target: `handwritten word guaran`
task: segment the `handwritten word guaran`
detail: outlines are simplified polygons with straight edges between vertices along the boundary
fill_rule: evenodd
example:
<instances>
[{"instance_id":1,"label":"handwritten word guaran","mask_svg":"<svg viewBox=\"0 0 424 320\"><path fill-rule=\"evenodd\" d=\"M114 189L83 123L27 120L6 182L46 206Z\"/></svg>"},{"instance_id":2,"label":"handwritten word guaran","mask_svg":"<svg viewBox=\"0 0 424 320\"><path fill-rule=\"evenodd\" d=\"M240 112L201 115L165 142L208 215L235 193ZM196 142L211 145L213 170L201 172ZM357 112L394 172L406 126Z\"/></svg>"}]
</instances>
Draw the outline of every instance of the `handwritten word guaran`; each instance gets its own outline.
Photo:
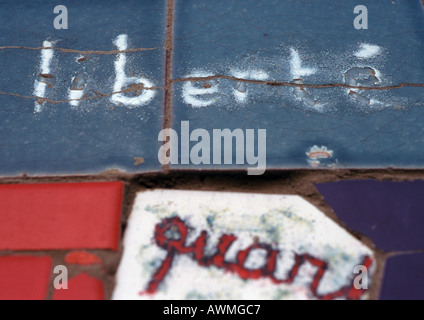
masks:
<instances>
[{"instance_id":1,"label":"handwritten word guaran","mask_svg":"<svg viewBox=\"0 0 424 320\"><path fill-rule=\"evenodd\" d=\"M154 238L157 245L167 251L167 256L152 277L145 291L140 292L140 294L153 294L157 292L159 286L165 278L170 270L176 256L184 254L188 255L202 267L215 267L234 274L244 280L253 279L267 278L271 280L273 284L292 284L299 272L300 267L306 263L308 263L317 268L310 286L310 290L315 297L319 299L328 300L344 297L348 299L357 300L365 293L365 289L356 289L353 284L353 279L351 284L344 286L334 292L323 294L318 294L318 288L323 277L328 268L328 263L309 254L295 254L295 261L288 274L287 279L278 279L275 275L277 260L280 251L275 249L272 245L266 243L256 242L245 249L238 251L235 262L230 262L225 260L225 256L229 248L238 238L232 234L225 234L220 237L217 247L216 253L210 256L205 256L204 251L207 241L208 236L207 231L203 230L191 246L185 244L188 234L189 228L179 216L169 218L165 218L155 226ZM249 269L244 266L249 254L256 249L261 249L266 251L266 262L261 268L255 269ZM371 266L373 261L369 256L365 256L362 263L367 269ZM168 236L170 231L178 232L179 238L175 239Z\"/></svg>"}]
</instances>

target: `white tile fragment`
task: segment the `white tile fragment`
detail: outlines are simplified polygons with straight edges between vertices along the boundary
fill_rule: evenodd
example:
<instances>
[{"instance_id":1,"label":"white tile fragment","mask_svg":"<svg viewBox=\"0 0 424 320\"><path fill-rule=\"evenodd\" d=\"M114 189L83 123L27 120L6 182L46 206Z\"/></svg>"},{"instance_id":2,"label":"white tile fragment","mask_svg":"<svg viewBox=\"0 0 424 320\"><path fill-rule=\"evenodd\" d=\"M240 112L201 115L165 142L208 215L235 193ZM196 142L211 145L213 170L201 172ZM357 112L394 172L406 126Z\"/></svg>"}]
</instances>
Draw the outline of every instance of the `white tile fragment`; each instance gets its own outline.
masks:
<instances>
[{"instance_id":1,"label":"white tile fragment","mask_svg":"<svg viewBox=\"0 0 424 320\"><path fill-rule=\"evenodd\" d=\"M123 256L117 274L117 282L113 295L115 299L317 299L352 286L355 266L371 261L369 265L370 275L375 267L372 251L327 217L315 207L301 197L292 195L275 195L190 191L156 190L138 193L125 231ZM208 258L217 253L217 246L225 237L233 239L222 260ZM289 279L295 265L304 259L291 283L281 283L273 280ZM257 270L273 270L267 268L274 254L276 258L275 270L271 273ZM243 265L238 264L248 246L253 246ZM202 248L205 243L203 250L196 250L196 254L204 254L203 258L194 254L190 248ZM158 270L165 270L163 277L154 277ZM326 270L319 268L320 263L328 264ZM180 238L184 230L188 231L186 239ZM317 278L318 270L324 271L322 278ZM346 298L347 290L336 298ZM168 270L163 267L171 260ZM318 285L317 289L312 288L314 283ZM259 272L262 277L254 277ZM366 298L365 290L361 297Z\"/></svg>"}]
</instances>

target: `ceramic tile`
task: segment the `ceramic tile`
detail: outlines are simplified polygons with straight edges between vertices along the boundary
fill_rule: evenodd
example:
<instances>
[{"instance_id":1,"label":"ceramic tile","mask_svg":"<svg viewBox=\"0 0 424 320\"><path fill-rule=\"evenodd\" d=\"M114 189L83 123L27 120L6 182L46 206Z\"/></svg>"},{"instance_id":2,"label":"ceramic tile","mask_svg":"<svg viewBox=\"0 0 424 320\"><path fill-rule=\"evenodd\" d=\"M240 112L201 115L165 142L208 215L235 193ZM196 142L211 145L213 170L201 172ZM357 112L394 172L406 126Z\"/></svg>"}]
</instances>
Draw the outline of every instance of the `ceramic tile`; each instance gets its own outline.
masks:
<instances>
[{"instance_id":1,"label":"ceramic tile","mask_svg":"<svg viewBox=\"0 0 424 320\"><path fill-rule=\"evenodd\" d=\"M161 166L157 158L158 143L157 134L162 128L163 119L164 51L166 1L140 1L126 0L121 2L107 1L61 1L68 11L68 29L56 30L53 23L58 14L53 13L56 4L44 1L3 1L0 5L0 18L3 22L0 28L0 66L4 71L0 76L0 139L0 176L34 175L91 174L115 169L127 172L159 171Z\"/></svg>"},{"instance_id":2,"label":"ceramic tile","mask_svg":"<svg viewBox=\"0 0 424 320\"><path fill-rule=\"evenodd\" d=\"M104 300L104 287L102 281L91 276L86 273L83 273L68 280L68 289L58 289L54 290L53 296L53 300Z\"/></svg>"},{"instance_id":3,"label":"ceramic tile","mask_svg":"<svg viewBox=\"0 0 424 320\"><path fill-rule=\"evenodd\" d=\"M189 191L156 190L138 193L125 231L123 256L117 272L117 281L113 295L114 299L324 299L344 298L353 299L368 297L365 288L357 287L354 271L358 266L365 268L369 281L375 266L373 252L337 225L316 208L299 196L289 196Z\"/></svg>"},{"instance_id":4,"label":"ceramic tile","mask_svg":"<svg viewBox=\"0 0 424 320\"><path fill-rule=\"evenodd\" d=\"M398 182L363 180L361 181L341 181L316 185L319 192L324 196L324 200L332 207L337 215L351 230L360 232L370 238L378 248L387 251L392 251L424 249L424 240L422 236L422 227L424 223L424 202L422 197L424 186L424 181L412 181Z\"/></svg>"},{"instance_id":5,"label":"ceramic tile","mask_svg":"<svg viewBox=\"0 0 424 320\"><path fill-rule=\"evenodd\" d=\"M424 269L424 253L417 253L413 254L398 255L388 258L385 268L383 282L380 297L383 300L424 300L424 294L422 289L424 285L424 278L421 271Z\"/></svg>"},{"instance_id":6,"label":"ceramic tile","mask_svg":"<svg viewBox=\"0 0 424 320\"><path fill-rule=\"evenodd\" d=\"M123 182L100 182L98 183L58 183L7 185L0 185L0 250L20 250L75 249L108 249L117 250L119 244L121 211L123 195Z\"/></svg>"},{"instance_id":7,"label":"ceramic tile","mask_svg":"<svg viewBox=\"0 0 424 320\"><path fill-rule=\"evenodd\" d=\"M49 281L52 265L52 259L48 256L10 255L0 256L0 300L42 300L47 297Z\"/></svg>"},{"instance_id":8,"label":"ceramic tile","mask_svg":"<svg viewBox=\"0 0 424 320\"><path fill-rule=\"evenodd\" d=\"M177 4L175 16L173 74L173 128L178 136L180 149L185 140L181 131L183 121L189 121L190 128L205 130L202 134L198 131L189 142L190 152L196 146L205 153L204 158L192 157L184 148L171 164L174 169L243 169L255 167L247 161L247 129L255 129L255 139L259 139L259 129L266 130L266 167L270 169L293 168L319 168L346 167L350 168L423 167L424 153L421 143L424 133L421 123L424 92L422 87L404 86L405 83L424 84L424 65L422 61L424 20L422 1L364 1L368 14L368 29L357 30L354 25L356 0L315 2L306 0L262 1L224 1L188 0ZM237 143L241 157L237 160L234 144L231 158L227 163L215 161L213 132L216 129L242 130L245 139ZM264 148L264 142L254 142L255 152L260 147ZM310 150L319 150L310 158ZM196 144L201 138L203 145Z\"/></svg>"}]
</instances>

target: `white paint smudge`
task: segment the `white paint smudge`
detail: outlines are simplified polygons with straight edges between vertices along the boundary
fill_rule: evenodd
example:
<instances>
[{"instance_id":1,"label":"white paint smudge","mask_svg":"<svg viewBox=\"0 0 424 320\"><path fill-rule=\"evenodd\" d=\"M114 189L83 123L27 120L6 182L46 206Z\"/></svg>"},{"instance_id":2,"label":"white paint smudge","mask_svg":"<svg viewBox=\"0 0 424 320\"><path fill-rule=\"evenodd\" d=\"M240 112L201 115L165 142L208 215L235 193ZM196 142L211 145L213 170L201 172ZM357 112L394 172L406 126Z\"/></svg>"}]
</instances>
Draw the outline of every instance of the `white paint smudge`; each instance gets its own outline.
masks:
<instances>
[{"instance_id":1,"label":"white paint smudge","mask_svg":"<svg viewBox=\"0 0 424 320\"><path fill-rule=\"evenodd\" d=\"M217 98L201 99L197 96L207 95L211 95L217 93L218 93L218 84L212 85L211 83L210 87L201 87L203 88L195 87L191 81L186 81L182 88L182 97L184 102L195 107L206 107L211 105L217 101ZM214 75L210 73L202 71L197 71L188 75L187 78L197 78L210 77Z\"/></svg>"},{"instance_id":2,"label":"white paint smudge","mask_svg":"<svg viewBox=\"0 0 424 320\"><path fill-rule=\"evenodd\" d=\"M237 70L232 70L230 74L234 77L239 79L254 80L258 80L263 81L269 79L269 75L266 71L262 70L249 70L245 71ZM247 103L248 99L248 89L245 82L238 82L237 87L232 89L232 92L237 102L243 104Z\"/></svg>"},{"instance_id":3,"label":"white paint smudge","mask_svg":"<svg viewBox=\"0 0 424 320\"><path fill-rule=\"evenodd\" d=\"M54 49L42 49L41 51L40 74L50 74L50 65L54 55ZM37 79L34 84L34 93L33 91L34 96L40 98L44 98L46 89L48 84L44 82ZM34 111L39 113L42 109L44 102L40 104L36 100ZM53 46L53 42L47 41L43 41L43 47L48 48Z\"/></svg>"},{"instance_id":4,"label":"white paint smudge","mask_svg":"<svg viewBox=\"0 0 424 320\"><path fill-rule=\"evenodd\" d=\"M79 63L82 61L84 61L86 57L85 56L80 54L80 55L76 57L76 62Z\"/></svg>"},{"instance_id":5,"label":"white paint smudge","mask_svg":"<svg viewBox=\"0 0 424 320\"><path fill-rule=\"evenodd\" d=\"M308 150L306 153L307 157L311 159L320 159L331 158L333 155L333 151L329 149L325 146L317 147L319 146L315 145L309 149Z\"/></svg>"},{"instance_id":6,"label":"white paint smudge","mask_svg":"<svg viewBox=\"0 0 424 320\"><path fill-rule=\"evenodd\" d=\"M153 87L153 83L149 80L143 77L127 77L125 73L126 59L125 53L118 53L117 58L115 62L115 67L116 77L113 89L114 92L121 92L124 88L130 84L142 84L144 88L145 88L141 94L135 97L127 97L122 93L116 93L111 96L111 101L116 104L122 104L128 106L140 106L148 104L155 96L155 90L151 89ZM127 42L128 38L126 34L121 34L115 39L114 43L118 50L122 51L127 50Z\"/></svg>"},{"instance_id":7,"label":"white paint smudge","mask_svg":"<svg viewBox=\"0 0 424 320\"><path fill-rule=\"evenodd\" d=\"M291 75L294 82L298 84L303 84L303 77L316 73L316 68L302 68L302 61L299 54L295 49L291 48L290 50L291 54L290 61L290 65ZM318 102L302 87L295 87L293 90L295 97L309 106L314 107Z\"/></svg>"},{"instance_id":8,"label":"white paint smudge","mask_svg":"<svg viewBox=\"0 0 424 320\"><path fill-rule=\"evenodd\" d=\"M75 107L79 105L80 101L84 94L84 90L73 89L69 89L68 94L68 99L72 101L69 101L69 102L71 106L75 106Z\"/></svg>"},{"instance_id":9,"label":"white paint smudge","mask_svg":"<svg viewBox=\"0 0 424 320\"><path fill-rule=\"evenodd\" d=\"M68 96L69 100L73 100L68 103L73 106L78 106L80 101L78 100L82 98L84 94L84 90L74 90L70 89L69 91L69 95Z\"/></svg>"},{"instance_id":10,"label":"white paint smudge","mask_svg":"<svg viewBox=\"0 0 424 320\"><path fill-rule=\"evenodd\" d=\"M325 146L317 147L319 146L315 145L314 146L310 148L306 151L307 159L308 164L313 168L326 167L334 168L337 164L337 158L333 163L329 160L333 158L334 152L333 150L329 149Z\"/></svg>"},{"instance_id":11,"label":"white paint smudge","mask_svg":"<svg viewBox=\"0 0 424 320\"><path fill-rule=\"evenodd\" d=\"M240 70L231 70L230 74L234 77L240 79L259 80L265 80L269 79L269 75L266 71L258 69L253 69L255 70L248 70L244 71Z\"/></svg>"},{"instance_id":12,"label":"white paint smudge","mask_svg":"<svg viewBox=\"0 0 424 320\"><path fill-rule=\"evenodd\" d=\"M363 104L370 104L370 99L358 93L357 91L352 90L349 92L349 96L350 96L356 101Z\"/></svg>"},{"instance_id":13,"label":"white paint smudge","mask_svg":"<svg viewBox=\"0 0 424 320\"><path fill-rule=\"evenodd\" d=\"M291 47L290 52L291 55L290 60L290 65L291 75L293 80L297 79L301 79L303 77L311 75L316 73L316 68L303 68L302 65L302 61L298 51Z\"/></svg>"},{"instance_id":14,"label":"white paint smudge","mask_svg":"<svg viewBox=\"0 0 424 320\"><path fill-rule=\"evenodd\" d=\"M73 77L72 79L72 83L71 87L68 91L68 97L70 105L75 107L79 105L80 101L80 99L82 99L84 95L85 86L85 82L83 74L81 74L77 76L79 77Z\"/></svg>"},{"instance_id":15,"label":"white paint smudge","mask_svg":"<svg viewBox=\"0 0 424 320\"><path fill-rule=\"evenodd\" d=\"M363 44L360 44L360 48L356 53L355 51L354 56L360 59L370 59L375 57L381 53L381 47L377 46L378 45L373 45L365 43L361 43Z\"/></svg>"},{"instance_id":16,"label":"white paint smudge","mask_svg":"<svg viewBox=\"0 0 424 320\"><path fill-rule=\"evenodd\" d=\"M379 100L375 99L370 99L370 104L371 106L375 106L379 105L381 106L385 106L387 105L383 102Z\"/></svg>"},{"instance_id":17,"label":"white paint smudge","mask_svg":"<svg viewBox=\"0 0 424 320\"><path fill-rule=\"evenodd\" d=\"M248 91L247 88L245 92L242 92L237 89L232 89L232 92L236 101L241 104L246 104L248 100L248 94L247 96Z\"/></svg>"}]
</instances>

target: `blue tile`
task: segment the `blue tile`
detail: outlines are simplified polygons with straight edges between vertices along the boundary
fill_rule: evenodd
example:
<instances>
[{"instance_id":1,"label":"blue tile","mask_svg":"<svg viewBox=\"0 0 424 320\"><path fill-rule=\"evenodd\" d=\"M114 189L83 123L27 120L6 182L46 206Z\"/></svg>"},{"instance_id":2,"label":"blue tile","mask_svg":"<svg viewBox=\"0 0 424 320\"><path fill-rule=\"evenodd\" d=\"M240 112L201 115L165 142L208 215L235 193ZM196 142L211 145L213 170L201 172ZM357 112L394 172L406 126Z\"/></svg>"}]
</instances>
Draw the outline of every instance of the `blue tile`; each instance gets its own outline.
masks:
<instances>
[{"instance_id":1,"label":"blue tile","mask_svg":"<svg viewBox=\"0 0 424 320\"><path fill-rule=\"evenodd\" d=\"M424 284L424 277L423 273L424 267L424 253L412 254L398 255L388 258L385 267L384 275L380 295L380 299L385 300L424 300L424 294L423 288Z\"/></svg>"},{"instance_id":2,"label":"blue tile","mask_svg":"<svg viewBox=\"0 0 424 320\"><path fill-rule=\"evenodd\" d=\"M8 47L0 49L0 66L3 71L0 77L0 135L0 176L76 174L93 174L116 168L125 172L141 172L162 170L156 154L161 144L157 140L157 136L163 125L164 103L164 72L165 56L164 49L166 21L166 0L156 1L144 1L126 0L121 2L111 1L60 1L68 10L68 29L55 30L52 20L59 15L52 12L58 3L50 1L4 1L0 3L0 47ZM126 83L117 83L122 70L125 74ZM133 91L111 95L111 93L129 88ZM134 81L138 81L148 89L134 87ZM112 51L138 49L132 52L118 53ZM44 91L42 97L49 100L35 99ZM44 89L37 92L40 83ZM44 46L56 49L39 49ZM42 64L44 56L46 63Z\"/></svg>"},{"instance_id":3,"label":"blue tile","mask_svg":"<svg viewBox=\"0 0 424 320\"><path fill-rule=\"evenodd\" d=\"M315 185L318 190L324 197L325 202L331 206L339 218L350 230L359 232L370 238L378 248L386 251L419 250L424 249L424 238L422 234L424 223L424 181L400 182L361 180L363 181L342 181Z\"/></svg>"},{"instance_id":4,"label":"blue tile","mask_svg":"<svg viewBox=\"0 0 424 320\"><path fill-rule=\"evenodd\" d=\"M188 0L177 4L175 16L173 70L173 127L179 135L182 121L190 121L190 129L203 128L212 136L212 129L261 129L267 129L267 169L346 167L350 168L423 167L424 150L421 146L424 135L424 127L420 124L423 114L424 87L405 87L373 91L369 88L396 86L405 82L424 84L423 39L424 19L421 1L362 1L368 9L368 30L355 30L353 23L356 16L353 11L358 2L353 0L342 1L274 0L223 1ZM220 169L253 167L247 164L236 164L234 149L232 165L182 163L182 157L172 168ZM342 85L341 87L307 87L302 90L291 85L300 83L298 77L307 85ZM348 88L344 85L368 87L364 90ZM237 81L237 79L258 80L257 83ZM292 82L277 87L275 82ZM221 76L211 80L210 76Z\"/></svg>"}]
</instances>

